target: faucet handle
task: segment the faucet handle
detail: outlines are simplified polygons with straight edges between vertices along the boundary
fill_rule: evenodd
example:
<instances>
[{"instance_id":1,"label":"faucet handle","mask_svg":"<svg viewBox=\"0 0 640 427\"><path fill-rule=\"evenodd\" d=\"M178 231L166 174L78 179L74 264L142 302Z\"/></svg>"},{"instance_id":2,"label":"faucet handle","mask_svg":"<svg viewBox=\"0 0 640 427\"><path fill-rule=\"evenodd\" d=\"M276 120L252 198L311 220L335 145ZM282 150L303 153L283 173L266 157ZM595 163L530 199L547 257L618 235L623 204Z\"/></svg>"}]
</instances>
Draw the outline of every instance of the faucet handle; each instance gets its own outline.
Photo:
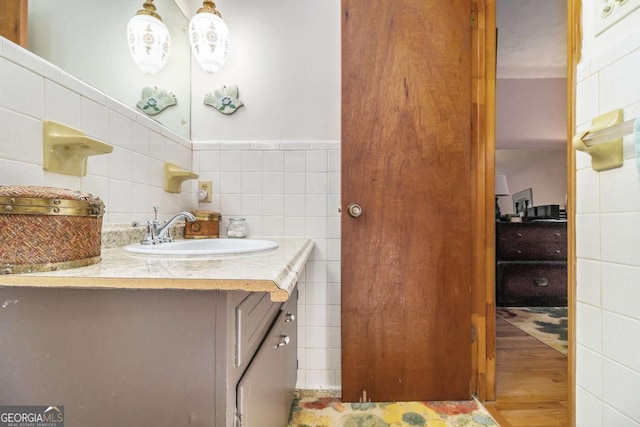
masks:
<instances>
[{"instance_id":1,"label":"faucet handle","mask_svg":"<svg viewBox=\"0 0 640 427\"><path fill-rule=\"evenodd\" d=\"M137 221L133 221L132 223L132 227L139 227L156 228L160 225L158 221L152 221L148 220L143 222Z\"/></svg>"},{"instance_id":2,"label":"faucet handle","mask_svg":"<svg viewBox=\"0 0 640 427\"><path fill-rule=\"evenodd\" d=\"M157 236L160 242L162 243L171 242L173 241L172 228L171 224L169 224L169 221L165 221L163 227L167 227L164 229L164 233L162 233L162 235Z\"/></svg>"},{"instance_id":3,"label":"faucet handle","mask_svg":"<svg viewBox=\"0 0 640 427\"><path fill-rule=\"evenodd\" d=\"M157 235L160 224L156 220L152 221L147 221L143 222L133 221L132 224L133 227L146 227L146 234L144 238L140 240L140 244L147 245L151 245L157 243Z\"/></svg>"}]
</instances>

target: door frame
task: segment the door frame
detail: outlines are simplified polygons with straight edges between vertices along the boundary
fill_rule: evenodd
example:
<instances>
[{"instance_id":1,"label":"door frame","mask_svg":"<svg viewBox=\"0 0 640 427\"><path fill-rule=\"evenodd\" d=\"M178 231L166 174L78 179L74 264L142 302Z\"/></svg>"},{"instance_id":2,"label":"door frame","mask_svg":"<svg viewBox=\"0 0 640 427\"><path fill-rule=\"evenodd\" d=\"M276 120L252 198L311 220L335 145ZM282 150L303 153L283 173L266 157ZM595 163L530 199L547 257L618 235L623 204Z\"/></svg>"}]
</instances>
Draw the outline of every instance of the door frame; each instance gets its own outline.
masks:
<instances>
[{"instance_id":1,"label":"door frame","mask_svg":"<svg viewBox=\"0 0 640 427\"><path fill-rule=\"evenodd\" d=\"M496 57L496 0L472 0L472 53L472 70L471 74L472 94L472 123L471 142L472 146L473 202L475 210L478 214L472 226L476 237L473 249L474 256L472 296L472 324L477 338L473 345L472 371L473 375L472 388L481 401L495 400L496 347L495 300L495 193L494 189L495 173ZM568 281L568 410L569 426L575 426L575 374L576 368L575 351L576 261L575 202L576 198L575 151L570 143L575 130L576 68L580 60L582 40L582 0L567 0L567 6L567 179Z\"/></svg>"},{"instance_id":2,"label":"door frame","mask_svg":"<svg viewBox=\"0 0 640 427\"><path fill-rule=\"evenodd\" d=\"M495 245L493 237L495 233L495 209L494 192L495 170L495 117L496 45L495 0L471 0L472 11L471 106L471 139L472 201L476 215L472 223L473 242L472 281L472 312L471 325L476 339L472 341L472 389L481 401L495 400L495 314L495 294L494 290L495 276Z\"/></svg>"}]
</instances>

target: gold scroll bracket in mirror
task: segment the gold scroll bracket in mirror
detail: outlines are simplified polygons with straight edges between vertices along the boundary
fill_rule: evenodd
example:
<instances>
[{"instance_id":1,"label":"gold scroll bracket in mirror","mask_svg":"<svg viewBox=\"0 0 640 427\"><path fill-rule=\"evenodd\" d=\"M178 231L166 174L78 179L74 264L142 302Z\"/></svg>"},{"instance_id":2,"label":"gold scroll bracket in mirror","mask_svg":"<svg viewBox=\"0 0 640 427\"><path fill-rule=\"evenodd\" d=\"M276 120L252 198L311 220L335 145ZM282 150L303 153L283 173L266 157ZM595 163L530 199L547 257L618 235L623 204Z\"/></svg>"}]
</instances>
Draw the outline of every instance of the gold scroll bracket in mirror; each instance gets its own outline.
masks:
<instances>
[{"instance_id":1,"label":"gold scroll bracket in mirror","mask_svg":"<svg viewBox=\"0 0 640 427\"><path fill-rule=\"evenodd\" d=\"M623 109L617 109L594 118L592 121L592 126L590 130L576 134L573 138L572 143L575 149L581 151L585 152L591 156L592 160L592 168L596 171L603 171L620 167L623 165L623 138L619 137L595 145L591 145L583 140L588 135L614 126L623 122Z\"/></svg>"},{"instance_id":2,"label":"gold scroll bracket in mirror","mask_svg":"<svg viewBox=\"0 0 640 427\"><path fill-rule=\"evenodd\" d=\"M107 154L113 152L113 146L87 136L81 131L53 121L43 121L43 168L48 171L66 175L81 176L85 176L87 172L87 157L94 155Z\"/></svg>"}]
</instances>

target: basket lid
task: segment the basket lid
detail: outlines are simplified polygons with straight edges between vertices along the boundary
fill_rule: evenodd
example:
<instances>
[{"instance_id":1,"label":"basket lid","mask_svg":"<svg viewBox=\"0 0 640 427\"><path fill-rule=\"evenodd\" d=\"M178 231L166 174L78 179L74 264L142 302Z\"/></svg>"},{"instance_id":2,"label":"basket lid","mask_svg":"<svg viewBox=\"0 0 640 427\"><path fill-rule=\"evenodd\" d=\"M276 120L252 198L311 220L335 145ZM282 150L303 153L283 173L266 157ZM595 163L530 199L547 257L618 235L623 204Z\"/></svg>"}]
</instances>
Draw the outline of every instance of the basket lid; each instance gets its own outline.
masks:
<instances>
[{"instance_id":1,"label":"basket lid","mask_svg":"<svg viewBox=\"0 0 640 427\"><path fill-rule=\"evenodd\" d=\"M34 186L0 186L0 214L58 215L75 216L91 216L102 217L104 213L104 204L100 198L89 193L54 187Z\"/></svg>"},{"instance_id":2,"label":"basket lid","mask_svg":"<svg viewBox=\"0 0 640 427\"><path fill-rule=\"evenodd\" d=\"M206 210L196 210L191 212L195 216L196 220L213 221L218 221L221 219L221 215L219 212Z\"/></svg>"}]
</instances>

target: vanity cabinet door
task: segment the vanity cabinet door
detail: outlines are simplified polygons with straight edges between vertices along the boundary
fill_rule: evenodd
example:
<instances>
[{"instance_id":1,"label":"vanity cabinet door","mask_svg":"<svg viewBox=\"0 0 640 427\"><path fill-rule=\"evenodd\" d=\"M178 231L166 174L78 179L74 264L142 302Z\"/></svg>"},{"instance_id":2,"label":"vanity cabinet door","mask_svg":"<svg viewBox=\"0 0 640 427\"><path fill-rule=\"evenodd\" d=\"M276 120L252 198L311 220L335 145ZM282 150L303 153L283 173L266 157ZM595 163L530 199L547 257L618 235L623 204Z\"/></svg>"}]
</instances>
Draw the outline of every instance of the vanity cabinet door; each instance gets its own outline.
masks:
<instances>
[{"instance_id":1,"label":"vanity cabinet door","mask_svg":"<svg viewBox=\"0 0 640 427\"><path fill-rule=\"evenodd\" d=\"M246 366L259 347L263 338L273 323L279 308L281 308L279 303L273 303L270 298L270 293L252 293L235 308L236 336L235 352L234 357L234 366L242 369Z\"/></svg>"},{"instance_id":2,"label":"vanity cabinet door","mask_svg":"<svg viewBox=\"0 0 640 427\"><path fill-rule=\"evenodd\" d=\"M237 405L239 425L246 427L286 426L295 389L297 370L297 349L296 301L293 297L283 308L266 338L238 385L237 390Z\"/></svg>"}]
</instances>

